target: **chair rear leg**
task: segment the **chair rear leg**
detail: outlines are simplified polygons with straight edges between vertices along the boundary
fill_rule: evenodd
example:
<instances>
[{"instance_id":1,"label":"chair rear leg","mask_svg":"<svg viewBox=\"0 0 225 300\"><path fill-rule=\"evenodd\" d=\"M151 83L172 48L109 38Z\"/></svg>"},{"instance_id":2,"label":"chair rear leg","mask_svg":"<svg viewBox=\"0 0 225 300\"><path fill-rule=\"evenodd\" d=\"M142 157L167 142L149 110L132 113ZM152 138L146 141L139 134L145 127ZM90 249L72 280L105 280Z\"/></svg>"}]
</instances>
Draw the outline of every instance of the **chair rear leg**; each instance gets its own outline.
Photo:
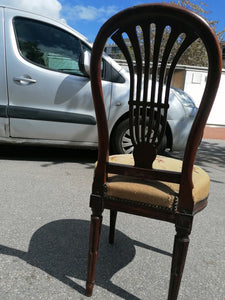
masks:
<instances>
[{"instance_id":1,"label":"chair rear leg","mask_svg":"<svg viewBox=\"0 0 225 300\"><path fill-rule=\"evenodd\" d=\"M88 264L88 268L86 286L86 296L90 297L92 295L95 279L95 275L97 260L98 250L100 237L102 220L102 216L91 215L90 235L89 242Z\"/></svg>"},{"instance_id":2,"label":"chair rear leg","mask_svg":"<svg viewBox=\"0 0 225 300\"><path fill-rule=\"evenodd\" d=\"M109 243L112 244L114 243L115 229L117 215L117 211L113 210L110 210L110 226L109 239Z\"/></svg>"},{"instance_id":3,"label":"chair rear leg","mask_svg":"<svg viewBox=\"0 0 225 300\"><path fill-rule=\"evenodd\" d=\"M176 300L178 296L179 289L182 276L186 258L189 242L189 238L187 237L181 237L178 235L175 236L173 255L171 271L170 284L169 291L168 300Z\"/></svg>"},{"instance_id":4,"label":"chair rear leg","mask_svg":"<svg viewBox=\"0 0 225 300\"><path fill-rule=\"evenodd\" d=\"M185 229L186 228L181 228L177 227L177 233L174 240L174 244L172 262L171 270L170 283L168 296L168 300L175 300L177 299L183 272L184 267L188 249L189 243L189 236L191 228L191 224L190 222L190 227Z\"/></svg>"}]
</instances>

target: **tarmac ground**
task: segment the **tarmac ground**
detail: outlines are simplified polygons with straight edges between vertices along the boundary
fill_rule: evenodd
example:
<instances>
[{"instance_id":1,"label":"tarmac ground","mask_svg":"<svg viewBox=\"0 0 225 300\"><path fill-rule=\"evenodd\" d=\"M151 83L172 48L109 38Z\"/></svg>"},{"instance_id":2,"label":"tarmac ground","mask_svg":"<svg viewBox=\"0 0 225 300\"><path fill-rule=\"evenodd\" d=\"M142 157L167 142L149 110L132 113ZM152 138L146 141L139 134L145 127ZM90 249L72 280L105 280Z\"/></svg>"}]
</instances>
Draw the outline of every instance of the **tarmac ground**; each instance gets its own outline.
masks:
<instances>
[{"instance_id":1,"label":"tarmac ground","mask_svg":"<svg viewBox=\"0 0 225 300\"><path fill-rule=\"evenodd\" d=\"M0 239L0 300L38 299L67 300L71 299L80 300L89 299L84 295L86 277L90 214L89 199L93 175L93 169L97 156L96 151L42 148L0 146L0 163L1 169L0 182L1 198L0 221L1 228ZM103 225L96 274L96 282L92 299L103 300L119 299L136 300L160 300L167 299L173 241L175 232L174 225L160 221L119 213L116 228L115 244L112 246L107 243L109 218L108 211L103 213ZM178 300L225 300L225 295L225 191L225 140L213 140L203 139L197 155L196 163L208 172L211 178L210 194L207 208L195 216L186 263L179 293Z\"/></svg>"}]
</instances>

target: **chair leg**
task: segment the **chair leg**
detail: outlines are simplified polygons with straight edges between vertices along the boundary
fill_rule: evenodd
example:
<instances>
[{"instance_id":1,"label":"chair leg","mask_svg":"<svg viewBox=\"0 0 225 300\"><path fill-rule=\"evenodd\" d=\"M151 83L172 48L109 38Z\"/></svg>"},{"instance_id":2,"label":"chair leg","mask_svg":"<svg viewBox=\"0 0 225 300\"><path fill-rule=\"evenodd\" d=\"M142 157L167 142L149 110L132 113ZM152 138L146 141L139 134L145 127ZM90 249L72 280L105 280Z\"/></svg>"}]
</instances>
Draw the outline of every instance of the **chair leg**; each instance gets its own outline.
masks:
<instances>
[{"instance_id":1,"label":"chair leg","mask_svg":"<svg viewBox=\"0 0 225 300\"><path fill-rule=\"evenodd\" d=\"M110 211L110 226L109 239L109 243L112 244L114 243L115 229L116 220L117 216L117 211L111 210Z\"/></svg>"},{"instance_id":2,"label":"chair leg","mask_svg":"<svg viewBox=\"0 0 225 300\"><path fill-rule=\"evenodd\" d=\"M186 258L189 242L189 233L186 231L180 230L178 229L175 237L174 242L173 254L171 271L170 284L169 289L168 300L176 300L178 296L179 289L182 276Z\"/></svg>"},{"instance_id":3,"label":"chair leg","mask_svg":"<svg viewBox=\"0 0 225 300\"><path fill-rule=\"evenodd\" d=\"M102 216L98 216L92 215L91 217L90 234L89 243L88 264L88 269L86 285L86 296L90 297L92 295L95 279L95 275L97 260L98 250L100 237L102 220Z\"/></svg>"}]
</instances>

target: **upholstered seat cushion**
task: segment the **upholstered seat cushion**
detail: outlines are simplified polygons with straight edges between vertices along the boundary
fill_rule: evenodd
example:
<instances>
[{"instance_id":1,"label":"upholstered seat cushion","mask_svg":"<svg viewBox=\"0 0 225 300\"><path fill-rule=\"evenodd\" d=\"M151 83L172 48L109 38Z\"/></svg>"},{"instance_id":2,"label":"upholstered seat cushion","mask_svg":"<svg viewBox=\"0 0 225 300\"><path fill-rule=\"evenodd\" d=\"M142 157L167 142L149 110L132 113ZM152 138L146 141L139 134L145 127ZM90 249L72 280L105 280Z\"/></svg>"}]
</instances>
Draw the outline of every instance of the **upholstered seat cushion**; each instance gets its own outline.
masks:
<instances>
[{"instance_id":1,"label":"upholstered seat cushion","mask_svg":"<svg viewBox=\"0 0 225 300\"><path fill-rule=\"evenodd\" d=\"M131 177L119 175L109 174L105 191L105 196L115 200L133 201L135 203L150 206L159 207L171 210L175 209L176 203L178 200L179 184L167 182L142 180ZM209 184L210 180L208 174L198 166L194 166L193 171L193 183L194 187L192 192L194 204L195 203L208 197L209 190ZM162 156L157 156L157 157L153 164L154 169L168 170L180 172L182 167L182 161L175 159ZM109 162L123 164L134 165L133 154L125 154L123 155L114 155L109 157Z\"/></svg>"}]
</instances>

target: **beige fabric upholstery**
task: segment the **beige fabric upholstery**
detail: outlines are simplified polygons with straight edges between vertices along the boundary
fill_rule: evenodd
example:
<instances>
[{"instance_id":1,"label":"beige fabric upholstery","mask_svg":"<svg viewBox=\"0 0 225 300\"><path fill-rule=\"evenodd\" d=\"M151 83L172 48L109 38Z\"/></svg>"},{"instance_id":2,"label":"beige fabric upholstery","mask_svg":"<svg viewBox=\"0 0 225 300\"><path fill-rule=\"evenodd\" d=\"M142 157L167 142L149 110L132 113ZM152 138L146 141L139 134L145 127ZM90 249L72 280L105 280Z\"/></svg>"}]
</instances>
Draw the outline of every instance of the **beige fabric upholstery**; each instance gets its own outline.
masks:
<instances>
[{"instance_id":1,"label":"beige fabric upholstery","mask_svg":"<svg viewBox=\"0 0 225 300\"><path fill-rule=\"evenodd\" d=\"M131 177L110 174L106 186L105 196L114 199L119 199L128 200L136 202L140 202L144 205L148 205L173 210L178 199L179 185L174 183L155 181L145 181ZM193 173L193 182L194 186L193 191L193 197L194 203L206 198L209 192L209 184L210 180L208 174L198 166L194 166ZM180 172L182 167L182 161L175 159L162 156L157 156L157 157L153 164L153 169L170 170ZM109 162L123 164L134 165L133 154L126 154L124 155L114 155L109 157Z\"/></svg>"}]
</instances>

